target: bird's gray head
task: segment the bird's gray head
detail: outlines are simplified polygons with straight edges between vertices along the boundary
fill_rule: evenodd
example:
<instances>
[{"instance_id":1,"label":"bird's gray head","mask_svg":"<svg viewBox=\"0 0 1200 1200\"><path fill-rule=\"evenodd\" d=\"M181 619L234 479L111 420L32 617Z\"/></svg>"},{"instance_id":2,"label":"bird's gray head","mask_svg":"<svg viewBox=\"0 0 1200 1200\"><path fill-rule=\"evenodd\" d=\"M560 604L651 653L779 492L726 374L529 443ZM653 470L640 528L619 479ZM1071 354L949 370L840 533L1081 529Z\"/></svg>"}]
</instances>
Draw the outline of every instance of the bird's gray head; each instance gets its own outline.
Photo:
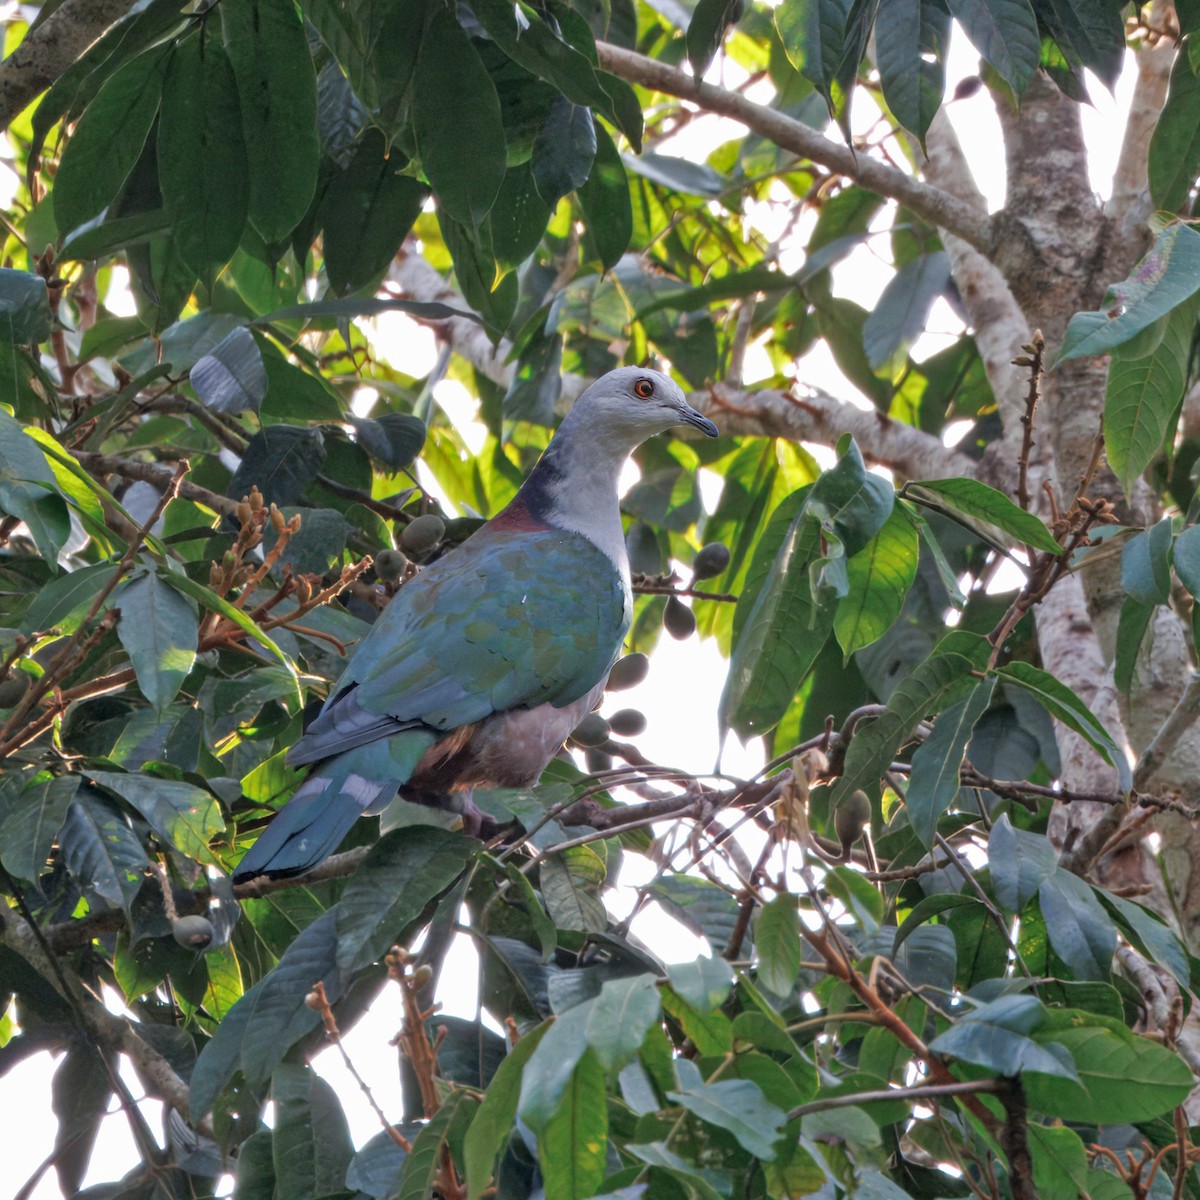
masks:
<instances>
[{"instance_id":1,"label":"bird's gray head","mask_svg":"<svg viewBox=\"0 0 1200 1200\"><path fill-rule=\"evenodd\" d=\"M627 432L639 440L681 424L691 425L714 437L719 434L716 425L688 404L681 389L665 375L652 369L637 367L621 367L606 374L581 393L574 407L578 419L583 418L607 435Z\"/></svg>"}]
</instances>

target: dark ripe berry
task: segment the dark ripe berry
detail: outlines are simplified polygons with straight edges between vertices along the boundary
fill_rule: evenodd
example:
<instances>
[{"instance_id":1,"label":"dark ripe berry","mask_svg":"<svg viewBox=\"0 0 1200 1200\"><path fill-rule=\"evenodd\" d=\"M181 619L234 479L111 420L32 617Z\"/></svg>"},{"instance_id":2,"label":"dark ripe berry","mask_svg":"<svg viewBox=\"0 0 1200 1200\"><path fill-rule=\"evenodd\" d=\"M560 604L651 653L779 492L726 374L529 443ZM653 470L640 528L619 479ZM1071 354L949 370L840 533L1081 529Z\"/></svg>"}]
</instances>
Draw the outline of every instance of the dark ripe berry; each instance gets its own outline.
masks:
<instances>
[{"instance_id":1,"label":"dark ripe berry","mask_svg":"<svg viewBox=\"0 0 1200 1200\"><path fill-rule=\"evenodd\" d=\"M445 524L441 517L428 513L416 518L406 526L400 536L400 543L403 550L417 557L430 553L441 543L445 534Z\"/></svg>"},{"instance_id":2,"label":"dark ripe berry","mask_svg":"<svg viewBox=\"0 0 1200 1200\"><path fill-rule=\"evenodd\" d=\"M639 709L627 708L612 714L608 719L608 723L613 733L623 737L635 737L643 733L647 727L647 718Z\"/></svg>"},{"instance_id":3,"label":"dark ripe berry","mask_svg":"<svg viewBox=\"0 0 1200 1200\"><path fill-rule=\"evenodd\" d=\"M402 574L407 563L407 559L400 551L393 549L384 549L374 558L374 566L377 578L384 582L393 582L399 579Z\"/></svg>"},{"instance_id":4,"label":"dark ripe berry","mask_svg":"<svg viewBox=\"0 0 1200 1200\"><path fill-rule=\"evenodd\" d=\"M851 848L869 825L871 818L871 803L864 791L856 790L842 800L834 811L834 828L842 850L842 859L848 859Z\"/></svg>"},{"instance_id":5,"label":"dark ripe berry","mask_svg":"<svg viewBox=\"0 0 1200 1200\"><path fill-rule=\"evenodd\" d=\"M616 691L628 689L644 681L649 671L649 658L643 653L635 652L618 660L611 669L605 690Z\"/></svg>"},{"instance_id":6,"label":"dark ripe berry","mask_svg":"<svg viewBox=\"0 0 1200 1200\"><path fill-rule=\"evenodd\" d=\"M19 670L13 670L7 677L0 681L0 708L9 708L18 704L28 691L32 679L26 672Z\"/></svg>"},{"instance_id":7,"label":"dark ripe berry","mask_svg":"<svg viewBox=\"0 0 1200 1200\"><path fill-rule=\"evenodd\" d=\"M204 951L215 940L215 931L210 921L199 915L190 915L176 918L172 923L172 934L177 943L186 948L198 951Z\"/></svg>"},{"instance_id":8,"label":"dark ripe berry","mask_svg":"<svg viewBox=\"0 0 1200 1200\"><path fill-rule=\"evenodd\" d=\"M602 746L608 739L610 731L610 725L608 721L597 713L590 713L582 719L571 735L571 740L582 747L591 748Z\"/></svg>"},{"instance_id":9,"label":"dark ripe berry","mask_svg":"<svg viewBox=\"0 0 1200 1200\"><path fill-rule=\"evenodd\" d=\"M693 562L693 575L696 580L705 580L710 579L722 573L729 565L731 558L731 552L725 544L718 542L712 542L702 547L697 553Z\"/></svg>"},{"instance_id":10,"label":"dark ripe berry","mask_svg":"<svg viewBox=\"0 0 1200 1200\"><path fill-rule=\"evenodd\" d=\"M679 597L673 595L668 598L663 615L663 624L668 633L677 640L685 640L696 631L696 619L694 613Z\"/></svg>"}]
</instances>

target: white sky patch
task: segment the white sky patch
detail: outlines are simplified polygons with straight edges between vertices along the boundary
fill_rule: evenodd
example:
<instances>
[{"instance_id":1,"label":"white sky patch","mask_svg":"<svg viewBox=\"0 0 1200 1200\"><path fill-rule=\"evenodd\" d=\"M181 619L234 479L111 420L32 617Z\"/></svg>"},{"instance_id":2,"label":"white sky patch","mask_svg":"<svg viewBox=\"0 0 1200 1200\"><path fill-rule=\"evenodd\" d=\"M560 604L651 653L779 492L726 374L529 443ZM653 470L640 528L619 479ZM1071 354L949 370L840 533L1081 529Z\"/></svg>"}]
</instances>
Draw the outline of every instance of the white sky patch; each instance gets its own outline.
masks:
<instances>
[{"instance_id":1,"label":"white sky patch","mask_svg":"<svg viewBox=\"0 0 1200 1200\"><path fill-rule=\"evenodd\" d=\"M109 313L117 317L131 317L137 315L137 307L131 290L129 270L123 265L114 263L111 268L108 288L102 303Z\"/></svg>"}]
</instances>

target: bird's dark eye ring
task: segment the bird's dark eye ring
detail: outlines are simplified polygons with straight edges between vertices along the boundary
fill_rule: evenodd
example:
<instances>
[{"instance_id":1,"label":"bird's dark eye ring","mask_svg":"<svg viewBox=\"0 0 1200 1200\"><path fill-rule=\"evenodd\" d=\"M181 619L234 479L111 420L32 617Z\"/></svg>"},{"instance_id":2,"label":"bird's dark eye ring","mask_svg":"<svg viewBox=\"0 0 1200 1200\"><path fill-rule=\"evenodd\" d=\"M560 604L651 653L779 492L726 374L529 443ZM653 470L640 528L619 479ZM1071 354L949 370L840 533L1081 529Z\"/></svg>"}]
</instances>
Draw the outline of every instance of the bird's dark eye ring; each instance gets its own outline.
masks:
<instances>
[{"instance_id":1,"label":"bird's dark eye ring","mask_svg":"<svg viewBox=\"0 0 1200 1200\"><path fill-rule=\"evenodd\" d=\"M654 386L650 379L644 378L640 378L635 382L634 387L635 394L639 397L645 399L653 395L654 391Z\"/></svg>"}]
</instances>

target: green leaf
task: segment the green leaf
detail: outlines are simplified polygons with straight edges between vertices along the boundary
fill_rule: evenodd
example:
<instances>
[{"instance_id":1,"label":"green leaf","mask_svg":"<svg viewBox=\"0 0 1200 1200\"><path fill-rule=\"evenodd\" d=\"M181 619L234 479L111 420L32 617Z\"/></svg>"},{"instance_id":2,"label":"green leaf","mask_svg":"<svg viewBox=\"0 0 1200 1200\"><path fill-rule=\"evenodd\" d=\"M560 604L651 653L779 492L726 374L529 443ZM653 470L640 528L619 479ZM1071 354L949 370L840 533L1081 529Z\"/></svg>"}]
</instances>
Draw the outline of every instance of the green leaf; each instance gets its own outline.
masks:
<instances>
[{"instance_id":1,"label":"green leaf","mask_svg":"<svg viewBox=\"0 0 1200 1200\"><path fill-rule=\"evenodd\" d=\"M933 499L935 508L952 516L959 514L983 523L1009 536L995 540L1024 546L1054 554L1062 550L1041 518L1023 510L1003 493L977 480L966 478L914 482L905 488L904 495L919 502Z\"/></svg>"},{"instance_id":2,"label":"green leaf","mask_svg":"<svg viewBox=\"0 0 1200 1200\"><path fill-rule=\"evenodd\" d=\"M112 604L121 611L117 633L134 669L142 694L160 713L172 702L193 666L198 644L198 617L196 605L166 584L156 571L152 569L120 585L114 593Z\"/></svg>"},{"instance_id":3,"label":"green leaf","mask_svg":"<svg viewBox=\"0 0 1200 1200\"><path fill-rule=\"evenodd\" d=\"M592 1008L586 1024L586 1037L594 1055L605 1071L612 1073L618 1071L635 1058L649 1030L659 1020L660 1000L656 977L647 973L604 982Z\"/></svg>"},{"instance_id":4,"label":"green leaf","mask_svg":"<svg viewBox=\"0 0 1200 1200\"><path fill-rule=\"evenodd\" d=\"M1200 82L1185 54L1179 54L1172 69L1167 100L1159 116L1150 139L1148 173L1151 195L1155 208L1178 212L1185 207L1190 190L1200 172Z\"/></svg>"},{"instance_id":5,"label":"green leaf","mask_svg":"<svg viewBox=\"0 0 1200 1200\"><path fill-rule=\"evenodd\" d=\"M578 1063L589 1048L585 1031L592 1007L590 1002L574 1007L559 1015L542 1038L521 1074L518 1112L535 1134L539 1133L556 1113Z\"/></svg>"},{"instance_id":6,"label":"green leaf","mask_svg":"<svg viewBox=\"0 0 1200 1200\"><path fill-rule=\"evenodd\" d=\"M0 822L0 862L10 874L21 880L36 882L46 867L51 850L66 818L68 807L74 798L80 781L78 775L64 775L37 783L16 795L7 813Z\"/></svg>"},{"instance_id":7,"label":"green leaf","mask_svg":"<svg viewBox=\"0 0 1200 1200\"><path fill-rule=\"evenodd\" d=\"M995 685L994 677L979 681L968 697L940 713L930 737L913 753L912 769L906 801L910 821L916 835L926 847L932 847L938 818L954 804L960 791L960 772L965 752L977 722L990 705Z\"/></svg>"},{"instance_id":8,"label":"green leaf","mask_svg":"<svg viewBox=\"0 0 1200 1200\"><path fill-rule=\"evenodd\" d=\"M881 637L899 617L906 596L916 576L920 543L917 530L901 509L895 506L884 525L869 543L846 561L848 593L839 600L834 616L834 631L846 658Z\"/></svg>"},{"instance_id":9,"label":"green leaf","mask_svg":"<svg viewBox=\"0 0 1200 1200\"><path fill-rule=\"evenodd\" d=\"M929 1043L931 1050L981 1066L1004 1076L1056 1076L1074 1084L1077 1075L1071 1064L1027 1036L1045 1021L1045 1009L1034 997L1023 995L1008 995L968 1013Z\"/></svg>"},{"instance_id":10,"label":"green leaf","mask_svg":"<svg viewBox=\"0 0 1200 1200\"><path fill-rule=\"evenodd\" d=\"M597 147L597 137L591 111L587 107L573 104L562 95L554 100L540 131L534 139L530 164L537 191L546 205L552 210L561 197L581 187L589 178Z\"/></svg>"},{"instance_id":11,"label":"green leaf","mask_svg":"<svg viewBox=\"0 0 1200 1200\"><path fill-rule=\"evenodd\" d=\"M912 908L897 929L893 946L893 953L897 953L910 936L933 916L964 907L981 906L982 902L976 896L953 893L936 893L925 897Z\"/></svg>"},{"instance_id":12,"label":"green leaf","mask_svg":"<svg viewBox=\"0 0 1200 1200\"><path fill-rule=\"evenodd\" d=\"M854 921L868 935L877 931L883 918L883 901L877 888L859 872L847 867L838 866L830 870L826 876L825 885L831 896L840 901Z\"/></svg>"},{"instance_id":13,"label":"green leaf","mask_svg":"<svg viewBox=\"0 0 1200 1200\"><path fill-rule=\"evenodd\" d=\"M549 1022L545 1022L522 1036L508 1052L489 1084L482 1103L477 1111L464 1140L463 1157L467 1186L468 1200L478 1200L490 1184L496 1157L513 1131L523 1074L526 1066L543 1037L554 1026Z\"/></svg>"},{"instance_id":14,"label":"green leaf","mask_svg":"<svg viewBox=\"0 0 1200 1200\"><path fill-rule=\"evenodd\" d=\"M1114 87L1122 69L1126 44L1124 24L1117 7L1104 4L1097 5L1088 0L1038 0L1037 9L1039 16L1071 67L1080 66L1092 70L1111 91Z\"/></svg>"},{"instance_id":15,"label":"green leaf","mask_svg":"<svg viewBox=\"0 0 1200 1200\"><path fill-rule=\"evenodd\" d=\"M434 1181L444 1161L444 1152L448 1144L456 1143L462 1136L476 1111L475 1100L467 1091L452 1091L435 1115L426 1124L413 1142L411 1151L406 1159L397 1200L426 1200L435 1194Z\"/></svg>"},{"instance_id":16,"label":"green leaf","mask_svg":"<svg viewBox=\"0 0 1200 1200\"><path fill-rule=\"evenodd\" d=\"M945 65L951 20L940 0L918 0L920 10L914 20L911 0L881 0L875 23L876 60L885 101L896 120L922 142L933 118L941 104L945 87Z\"/></svg>"},{"instance_id":17,"label":"green leaf","mask_svg":"<svg viewBox=\"0 0 1200 1200\"><path fill-rule=\"evenodd\" d=\"M540 887L549 914L558 929L589 933L603 932L608 926L607 913L600 893L605 876L604 861L588 846L576 846L545 860L539 868Z\"/></svg>"},{"instance_id":18,"label":"green leaf","mask_svg":"<svg viewBox=\"0 0 1200 1200\"><path fill-rule=\"evenodd\" d=\"M900 356L902 366L909 346L923 332L934 301L945 291L950 279L949 259L945 252L940 250L933 253L919 256L900 267L889 281L863 326L864 346L870 366L874 369L895 365L896 356Z\"/></svg>"},{"instance_id":19,"label":"green leaf","mask_svg":"<svg viewBox=\"0 0 1200 1200\"><path fill-rule=\"evenodd\" d=\"M1024 92L1040 63L1041 40L1035 16L1028 0L947 0L951 15L961 24L965 33L982 55L1001 77L1018 95Z\"/></svg>"},{"instance_id":20,"label":"green leaf","mask_svg":"<svg viewBox=\"0 0 1200 1200\"><path fill-rule=\"evenodd\" d=\"M208 844L225 829L219 802L211 793L189 783L134 772L124 773L95 771L88 774L96 783L120 796L139 812L164 841L195 861L215 865L218 861Z\"/></svg>"},{"instance_id":21,"label":"green leaf","mask_svg":"<svg viewBox=\"0 0 1200 1200\"><path fill-rule=\"evenodd\" d=\"M1051 1196L1058 1195L1063 1196L1085 1191L1087 1175L1087 1153L1079 1134L1062 1126L1049 1127L1030 1122L1028 1127L1029 1147L1033 1162L1035 1194Z\"/></svg>"},{"instance_id":22,"label":"green leaf","mask_svg":"<svg viewBox=\"0 0 1200 1200\"><path fill-rule=\"evenodd\" d=\"M40 553L51 564L55 563L59 550L70 535L70 520L64 500L58 495L55 477L42 451L17 420L0 406L0 510L24 521ZM49 624L26 627L45 631Z\"/></svg>"},{"instance_id":23,"label":"green leaf","mask_svg":"<svg viewBox=\"0 0 1200 1200\"><path fill-rule=\"evenodd\" d=\"M333 1088L306 1064L284 1062L272 1075L272 1096L275 1106L272 1146L277 1193L280 1197L315 1197L342 1191L353 1150L347 1120Z\"/></svg>"},{"instance_id":24,"label":"green leaf","mask_svg":"<svg viewBox=\"0 0 1200 1200\"><path fill-rule=\"evenodd\" d=\"M715 953L726 946L736 924L738 905L729 892L708 880L681 874L670 874L647 886L648 895L659 902L667 913L682 923L693 932L707 940Z\"/></svg>"},{"instance_id":25,"label":"green leaf","mask_svg":"<svg viewBox=\"0 0 1200 1200\"><path fill-rule=\"evenodd\" d=\"M57 228L67 233L102 212L117 196L138 161L158 111L171 52L168 46L158 46L130 60L109 78L86 108L62 154L51 195Z\"/></svg>"},{"instance_id":26,"label":"green leaf","mask_svg":"<svg viewBox=\"0 0 1200 1200\"><path fill-rule=\"evenodd\" d=\"M1131 771L1125 755L1087 706L1074 692L1048 673L1023 662L1013 662L996 670L999 675L1016 683L1035 697L1047 711L1083 737L1116 769L1120 786L1123 791L1128 791L1132 785Z\"/></svg>"},{"instance_id":27,"label":"green leaf","mask_svg":"<svg viewBox=\"0 0 1200 1200\"><path fill-rule=\"evenodd\" d=\"M393 469L398 470L410 466L423 447L426 439L426 425L419 418L406 413L386 413L376 418L368 418L349 415L349 421L357 432L359 442L372 458Z\"/></svg>"},{"instance_id":28,"label":"green leaf","mask_svg":"<svg viewBox=\"0 0 1200 1200\"><path fill-rule=\"evenodd\" d=\"M405 928L420 916L427 903L456 881L478 849L478 842L462 834L426 826L400 828L384 835L373 847L347 886L337 907L338 965L344 971L355 971L383 956Z\"/></svg>"},{"instance_id":29,"label":"green leaf","mask_svg":"<svg viewBox=\"0 0 1200 1200\"><path fill-rule=\"evenodd\" d=\"M9 268L0 268L0 340L12 343L32 343L46 341L51 335L51 313L46 282L39 275Z\"/></svg>"},{"instance_id":30,"label":"green leaf","mask_svg":"<svg viewBox=\"0 0 1200 1200\"><path fill-rule=\"evenodd\" d=\"M1111 919L1096 897L1091 886L1070 872L1060 869L1041 881L1038 892L1038 900L1053 950L1068 966L1077 979L1106 980L1111 974L1112 958L1116 948L1116 930Z\"/></svg>"},{"instance_id":31,"label":"green leaf","mask_svg":"<svg viewBox=\"0 0 1200 1200\"><path fill-rule=\"evenodd\" d=\"M776 1154L775 1142L781 1136L786 1119L784 1112L767 1101L756 1083L740 1080L723 1080L693 1088L669 1092L669 1097L700 1119L734 1136L744 1149L762 1161L772 1161Z\"/></svg>"},{"instance_id":32,"label":"green leaf","mask_svg":"<svg viewBox=\"0 0 1200 1200\"><path fill-rule=\"evenodd\" d=\"M140 842L117 805L93 789L83 786L69 803L59 838L67 870L85 891L110 906L128 909L141 885L148 860Z\"/></svg>"},{"instance_id":33,"label":"green leaf","mask_svg":"<svg viewBox=\"0 0 1200 1200\"><path fill-rule=\"evenodd\" d=\"M704 75L720 47L726 32L740 17L744 8L742 0L699 0L693 12L686 31L687 56L694 76L698 81Z\"/></svg>"},{"instance_id":34,"label":"green leaf","mask_svg":"<svg viewBox=\"0 0 1200 1200\"><path fill-rule=\"evenodd\" d=\"M1175 539L1173 559L1176 572L1181 582L1193 597L1200 598L1200 526L1193 525L1183 529Z\"/></svg>"},{"instance_id":35,"label":"green leaf","mask_svg":"<svg viewBox=\"0 0 1200 1200\"><path fill-rule=\"evenodd\" d=\"M516 268L526 261L542 241L550 216L550 210L539 195L529 163L523 163L509 168L487 222L496 262L501 268ZM589 215L587 224L589 228L594 221ZM598 137L603 131L597 126ZM593 176L598 168L593 167Z\"/></svg>"},{"instance_id":36,"label":"green leaf","mask_svg":"<svg viewBox=\"0 0 1200 1200\"><path fill-rule=\"evenodd\" d=\"M955 629L941 639L927 658L910 672L891 695L886 709L878 718L860 723L848 749L842 776L835 786L830 803L835 805L851 792L861 788L874 788L903 743L921 721L955 702L974 687L974 675L984 670L991 648L983 637Z\"/></svg>"},{"instance_id":37,"label":"green leaf","mask_svg":"<svg viewBox=\"0 0 1200 1200\"><path fill-rule=\"evenodd\" d=\"M464 309L433 301L416 301L375 297L346 297L285 306L257 318L251 323L257 327L265 327L275 323L293 320L305 321L315 328L333 327L336 323L358 316L371 316L390 311L407 312L419 318L434 321L457 317L480 323L478 315Z\"/></svg>"},{"instance_id":38,"label":"green leaf","mask_svg":"<svg viewBox=\"0 0 1200 1200\"><path fill-rule=\"evenodd\" d=\"M450 10L435 6L426 25L417 59L412 108L413 122L422 168L431 183L439 207L460 223L477 228L493 205L506 171L506 141L496 89L489 74L472 43Z\"/></svg>"},{"instance_id":39,"label":"green leaf","mask_svg":"<svg viewBox=\"0 0 1200 1200\"><path fill-rule=\"evenodd\" d=\"M1057 1010L1035 1036L1037 1041L1058 1043L1072 1056L1079 1082L1042 1076L1023 1080L1030 1109L1062 1120L1087 1124L1143 1123L1181 1104L1195 1083L1188 1068L1174 1052L1117 1024L1078 1010Z\"/></svg>"},{"instance_id":40,"label":"green leaf","mask_svg":"<svg viewBox=\"0 0 1200 1200\"><path fill-rule=\"evenodd\" d=\"M1128 539L1122 548L1121 585L1132 600L1151 607L1168 603L1171 583L1170 560L1173 535L1173 521L1167 516L1147 530L1141 532Z\"/></svg>"},{"instance_id":41,"label":"green leaf","mask_svg":"<svg viewBox=\"0 0 1200 1200\"><path fill-rule=\"evenodd\" d=\"M199 398L208 410L235 415L247 410L257 412L265 398L268 386L268 377L261 353L253 335L242 326L233 330L215 346L211 352L199 358L191 369L189 382Z\"/></svg>"},{"instance_id":42,"label":"green leaf","mask_svg":"<svg viewBox=\"0 0 1200 1200\"><path fill-rule=\"evenodd\" d=\"M1155 607L1127 597L1122 605L1117 628L1114 662L1114 683L1121 692L1128 696L1133 688L1136 663L1139 651L1154 614Z\"/></svg>"},{"instance_id":43,"label":"green leaf","mask_svg":"<svg viewBox=\"0 0 1200 1200\"><path fill-rule=\"evenodd\" d=\"M1191 961L1179 936L1157 916L1135 903L1096 887L1094 894L1109 909L1123 933L1139 951L1170 972L1184 988L1190 987L1191 979Z\"/></svg>"},{"instance_id":44,"label":"green leaf","mask_svg":"<svg viewBox=\"0 0 1200 1200\"><path fill-rule=\"evenodd\" d=\"M107 584L116 567L112 562L96 563L59 576L42 589L26 612L21 629L26 635L57 628L64 633L75 632L99 590ZM2 449L6 414L0 408L0 447ZM0 498L3 494L3 485L0 481ZM0 477L4 471L0 464ZM1 498L0 507L5 507Z\"/></svg>"},{"instance_id":45,"label":"green leaf","mask_svg":"<svg viewBox=\"0 0 1200 1200\"><path fill-rule=\"evenodd\" d=\"M1110 288L1099 311L1078 313L1070 321L1057 362L1079 357L1104 354L1124 343L1191 298L1200 288L1200 233L1183 224L1173 224L1160 232L1151 250L1141 259L1127 279Z\"/></svg>"},{"instance_id":46,"label":"green leaf","mask_svg":"<svg viewBox=\"0 0 1200 1200\"><path fill-rule=\"evenodd\" d=\"M219 8L225 48L236 80L249 179L248 219L267 244L282 242L305 215L316 189L319 154L316 105L316 77L303 23L292 0L247 0Z\"/></svg>"},{"instance_id":47,"label":"green leaf","mask_svg":"<svg viewBox=\"0 0 1200 1200\"><path fill-rule=\"evenodd\" d=\"M760 985L776 996L789 996L797 983L802 955L799 929L797 897L787 893L781 893L764 905L758 913L754 926L754 942L758 957L757 979Z\"/></svg>"},{"instance_id":48,"label":"green leaf","mask_svg":"<svg viewBox=\"0 0 1200 1200\"><path fill-rule=\"evenodd\" d=\"M547 1196L560 1197L564 1200L581 1200L595 1195L605 1175L608 1144L608 1112L604 1070L595 1054L589 1051L581 1057L564 1092L557 1112L546 1123L538 1136L539 1156Z\"/></svg>"},{"instance_id":49,"label":"green leaf","mask_svg":"<svg viewBox=\"0 0 1200 1200\"><path fill-rule=\"evenodd\" d=\"M667 971L671 990L699 1013L706 1014L716 1011L725 1001L734 983L733 971L728 962L722 958L702 956L690 962L668 964Z\"/></svg>"},{"instance_id":50,"label":"green leaf","mask_svg":"<svg viewBox=\"0 0 1200 1200\"><path fill-rule=\"evenodd\" d=\"M1104 439L1110 466L1121 481L1125 494L1131 497L1134 484L1167 444L1174 429L1184 392L1200 296L1193 296L1150 326L1146 332L1158 334L1147 351L1141 337L1114 350L1107 378L1104 413Z\"/></svg>"},{"instance_id":51,"label":"green leaf","mask_svg":"<svg viewBox=\"0 0 1200 1200\"><path fill-rule=\"evenodd\" d=\"M420 212L430 191L420 181L399 172L406 164L402 154L390 150L378 130L370 130L357 142L350 163L330 181L320 203L319 219L322 226L324 262L333 293L344 294L375 284L386 270ZM363 312L360 300L356 315ZM271 319L281 319L277 312Z\"/></svg>"},{"instance_id":52,"label":"green leaf","mask_svg":"<svg viewBox=\"0 0 1200 1200\"><path fill-rule=\"evenodd\" d=\"M250 439L237 469L227 485L226 494L234 498L246 497L253 487L258 487L266 503L282 507L293 503L317 477L327 456L321 431L299 426L279 424L263 428Z\"/></svg>"},{"instance_id":53,"label":"green leaf","mask_svg":"<svg viewBox=\"0 0 1200 1200\"><path fill-rule=\"evenodd\" d=\"M207 281L234 255L246 223L248 204L247 162L236 79L224 48L217 42L194 33L178 44L165 79L157 145L160 183L164 205L170 218L175 251L194 273Z\"/></svg>"},{"instance_id":54,"label":"green leaf","mask_svg":"<svg viewBox=\"0 0 1200 1200\"><path fill-rule=\"evenodd\" d=\"M994 823L988 842L988 859L997 900L1009 912L1018 915L1038 891L1043 881L1051 877L1058 869L1057 854L1045 836L1014 828L1005 812Z\"/></svg>"}]
</instances>

